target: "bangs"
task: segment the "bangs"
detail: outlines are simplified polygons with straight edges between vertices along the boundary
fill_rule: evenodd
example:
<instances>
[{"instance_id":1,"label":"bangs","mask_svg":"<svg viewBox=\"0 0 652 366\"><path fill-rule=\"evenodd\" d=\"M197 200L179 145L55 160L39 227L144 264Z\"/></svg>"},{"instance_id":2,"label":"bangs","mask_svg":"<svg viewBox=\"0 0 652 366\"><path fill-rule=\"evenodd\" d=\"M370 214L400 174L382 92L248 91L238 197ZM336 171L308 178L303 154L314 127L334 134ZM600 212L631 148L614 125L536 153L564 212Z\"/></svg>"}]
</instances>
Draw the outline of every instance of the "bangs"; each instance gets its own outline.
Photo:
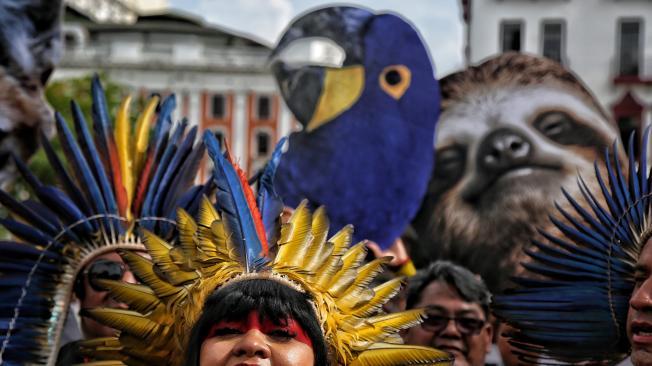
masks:
<instances>
[{"instance_id":1,"label":"bangs","mask_svg":"<svg viewBox=\"0 0 652 366\"><path fill-rule=\"evenodd\" d=\"M310 303L311 298L307 294L299 292L289 287L272 280L260 279L253 279L239 282L230 286L228 285L219 289L207 299L204 309L205 321L214 322L225 319L238 321L246 319L250 311L257 311L260 316L260 320L267 319L278 325L290 318L296 319L314 311Z\"/></svg>"}]
</instances>

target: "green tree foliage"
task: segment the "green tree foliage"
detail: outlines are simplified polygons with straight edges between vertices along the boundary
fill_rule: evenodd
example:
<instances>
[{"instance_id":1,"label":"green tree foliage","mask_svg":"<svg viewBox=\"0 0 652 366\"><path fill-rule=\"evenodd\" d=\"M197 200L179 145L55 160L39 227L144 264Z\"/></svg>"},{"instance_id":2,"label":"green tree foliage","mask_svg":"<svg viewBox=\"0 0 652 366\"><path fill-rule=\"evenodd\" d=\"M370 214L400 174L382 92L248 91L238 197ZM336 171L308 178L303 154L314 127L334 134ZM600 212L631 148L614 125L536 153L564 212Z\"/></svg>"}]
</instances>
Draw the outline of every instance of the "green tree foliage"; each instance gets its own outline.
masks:
<instances>
[{"instance_id":1,"label":"green tree foliage","mask_svg":"<svg viewBox=\"0 0 652 366\"><path fill-rule=\"evenodd\" d=\"M74 100L81 109L92 132L92 119L91 110L92 100L90 91L92 76L90 75L85 77L79 78L59 80L51 82L47 87L45 92L46 98L54 110L59 112L68 123L69 127L74 131L72 124L71 101ZM52 176L50 165L42 148L40 148L30 161L30 167L37 177L44 182L51 184L55 183L55 177ZM123 97L127 95L128 89L118 84L112 82L101 76L102 84L105 90L109 112L113 118L118 105ZM62 155L61 147L58 139L51 139L55 151Z\"/></svg>"},{"instance_id":2,"label":"green tree foliage","mask_svg":"<svg viewBox=\"0 0 652 366\"><path fill-rule=\"evenodd\" d=\"M68 123L69 127L74 131L72 123L72 115L70 105L71 101L75 100L81 108L91 129L92 118L91 111L92 99L90 94L92 75L84 77L58 80L50 82L47 87L45 93L46 98L54 110L59 112ZM57 184L49 163L43 149L39 148L29 161L29 167L44 184ZM115 83L100 75L105 92L112 121L121 99L129 93L127 88ZM30 195L29 189L18 176L15 182L4 188L11 194L19 200L27 199ZM54 149L62 158L61 160L65 163L61 146L57 138L51 140ZM0 225L0 239L9 237L7 231ZM6 210L0 206L0 217L6 216ZM33 136L35 140L39 136ZM135 105L132 109L137 109Z\"/></svg>"}]
</instances>

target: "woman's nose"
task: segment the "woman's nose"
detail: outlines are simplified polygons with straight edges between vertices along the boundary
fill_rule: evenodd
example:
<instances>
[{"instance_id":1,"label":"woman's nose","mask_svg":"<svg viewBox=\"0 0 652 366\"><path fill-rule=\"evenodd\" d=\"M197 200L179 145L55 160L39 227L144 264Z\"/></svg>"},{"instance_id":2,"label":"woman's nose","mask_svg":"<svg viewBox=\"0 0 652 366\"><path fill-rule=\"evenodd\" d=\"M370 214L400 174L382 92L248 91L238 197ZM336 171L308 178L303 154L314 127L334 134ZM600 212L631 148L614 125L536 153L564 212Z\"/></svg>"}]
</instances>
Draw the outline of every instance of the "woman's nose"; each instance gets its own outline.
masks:
<instances>
[{"instance_id":1,"label":"woman's nose","mask_svg":"<svg viewBox=\"0 0 652 366\"><path fill-rule=\"evenodd\" d=\"M271 352L265 336L263 333L256 329L250 329L247 333L243 334L233 348L233 352L235 356L259 357L259 358L264 359L270 358Z\"/></svg>"}]
</instances>

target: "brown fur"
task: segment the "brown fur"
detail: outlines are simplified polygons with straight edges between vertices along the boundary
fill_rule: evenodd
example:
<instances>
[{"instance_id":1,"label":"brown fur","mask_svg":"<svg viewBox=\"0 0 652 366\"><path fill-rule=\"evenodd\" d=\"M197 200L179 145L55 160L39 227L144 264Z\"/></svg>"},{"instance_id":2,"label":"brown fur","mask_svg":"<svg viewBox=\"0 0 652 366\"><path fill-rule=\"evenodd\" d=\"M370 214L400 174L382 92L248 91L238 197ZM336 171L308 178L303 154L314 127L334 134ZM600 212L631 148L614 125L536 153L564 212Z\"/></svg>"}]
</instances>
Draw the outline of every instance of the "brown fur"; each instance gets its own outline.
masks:
<instances>
[{"instance_id":1,"label":"brown fur","mask_svg":"<svg viewBox=\"0 0 652 366\"><path fill-rule=\"evenodd\" d=\"M442 96L442 111L452 104L464 100L469 91L476 91L480 88L486 89L499 88L516 85L546 84L551 83L565 86L577 92L589 104L607 120L610 120L602 107L584 84L571 72L552 60L521 53L509 52L492 58L477 66L472 66L462 71L451 74L440 80L440 84Z\"/></svg>"},{"instance_id":2,"label":"brown fur","mask_svg":"<svg viewBox=\"0 0 652 366\"><path fill-rule=\"evenodd\" d=\"M12 153L23 159L28 159L37 147L37 138L39 129L43 129L48 135L52 128L52 112L43 95L43 89L39 82L27 80L20 82L10 75L0 65L0 118L8 125L0 126L0 185L11 176L12 171L9 167L13 165L8 162L8 154Z\"/></svg>"},{"instance_id":3,"label":"brown fur","mask_svg":"<svg viewBox=\"0 0 652 366\"><path fill-rule=\"evenodd\" d=\"M594 146L566 146L570 154L581 157L585 162L578 165L568 165L557 175L530 176L483 194L481 201L476 203L466 202L461 195L461 185L459 181L445 191L437 193L430 192L423 202L422 208L412 224L417 234L415 238L408 238L412 258L419 267L434 259L448 259L463 265L482 276L492 291L499 292L510 285L508 279L517 269L516 264L527 259L521 249L535 239L543 239L538 233L539 227L557 234L556 229L549 219L550 214L560 218L554 207L555 200L563 207L569 207L559 187L564 186L570 195L581 201L576 177L579 171L594 195L599 189L594 178L593 162L597 160L604 167L604 148L612 142L605 139ZM488 93L498 88L543 84L560 86L579 96L594 110L604 118L604 122L611 123L598 103L576 77L555 62L546 59L520 54L508 53L489 60L482 64L444 78L441 82L444 110L457 103L466 103L469 94ZM470 109L478 106L468 103ZM586 121L591 125L599 121ZM619 154L621 161L623 155L620 149Z\"/></svg>"}]
</instances>

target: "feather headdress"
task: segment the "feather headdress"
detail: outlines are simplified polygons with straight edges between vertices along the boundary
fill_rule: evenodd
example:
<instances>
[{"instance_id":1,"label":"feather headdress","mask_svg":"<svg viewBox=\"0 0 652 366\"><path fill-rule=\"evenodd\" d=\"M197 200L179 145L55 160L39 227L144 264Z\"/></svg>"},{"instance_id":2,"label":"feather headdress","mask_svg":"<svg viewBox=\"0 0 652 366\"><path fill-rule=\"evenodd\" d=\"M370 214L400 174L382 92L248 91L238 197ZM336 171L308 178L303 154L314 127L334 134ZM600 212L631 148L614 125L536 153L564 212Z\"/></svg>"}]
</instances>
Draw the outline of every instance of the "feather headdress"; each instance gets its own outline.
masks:
<instances>
[{"instance_id":1,"label":"feather headdress","mask_svg":"<svg viewBox=\"0 0 652 366\"><path fill-rule=\"evenodd\" d=\"M48 140L42 136L41 142L60 187L50 186L39 181L20 160L16 158L16 165L36 198L21 202L0 190L0 202L10 213L9 217L0 219L0 223L16 237L17 241L0 241L0 364L54 364L65 319L72 295L74 280L82 268L100 254L119 249L144 249L137 228L147 228L166 238L173 234L175 209L180 206L193 213L207 186L193 186L200 159L205 151L202 143L195 144L196 128L186 131L188 123L172 124L170 116L175 106L174 95L162 102L157 117L155 111L159 98L153 98L139 118L132 133L129 118L129 98L120 106L115 123L111 123L103 89L97 77L92 82L92 133L78 105L73 102L72 108L76 138L60 114L55 115L58 137L64 152L63 159L56 153Z\"/></svg>"},{"instance_id":2,"label":"feather headdress","mask_svg":"<svg viewBox=\"0 0 652 366\"><path fill-rule=\"evenodd\" d=\"M532 249L527 251L531 261L522 265L535 276L514 279L520 287L494 299L494 309L497 315L514 327L511 343L519 350L521 359L528 363L573 363L585 361L617 361L625 357L629 349L626 333L626 323L629 300L635 285L634 268L641 250L651 233L650 218L652 211L651 191L652 177L648 170L646 155L649 131L645 131L639 161L635 161L634 136L629 139L629 166L622 166L615 154L617 146L606 150L606 172L595 166L595 177L600 187L599 192L592 192L580 176L578 182L582 197L572 197L564 191L571 208L565 209L557 205L561 217L552 221L562 234L557 236L544 232L545 242L535 241Z\"/></svg>"},{"instance_id":3,"label":"feather headdress","mask_svg":"<svg viewBox=\"0 0 652 366\"><path fill-rule=\"evenodd\" d=\"M88 312L90 316L121 331L119 337L97 339L82 342L82 351L98 360L117 360L116 365L180 365L186 353L186 337L201 312L205 299L217 288L226 284L257 278L268 278L310 294L314 302L316 314L328 343L332 362L339 365L443 365L452 361L448 354L431 348L402 345L398 332L419 323L425 314L420 309L386 315L380 307L398 292L402 279L395 279L370 289L370 284L390 258L381 258L363 265L366 250L364 242L351 246L352 226L347 226L329 237L327 216L321 207L312 214L303 202L294 212L288 223L282 225L272 255L265 234L279 217L282 207L270 184L277 162L275 158L262 174L259 189L258 204L263 212L262 217L243 173L231 160L227 153L223 156L214 135L204 135L206 145L215 167L213 178L217 189L217 202L214 207L207 198L202 201L197 222L181 208L177 214L177 225L180 233L178 246L170 244L151 232L145 230L144 242L151 256L151 260L126 252L123 257L143 283L137 286L116 281L103 281L116 298L128 304L130 309L95 309Z\"/></svg>"}]
</instances>

